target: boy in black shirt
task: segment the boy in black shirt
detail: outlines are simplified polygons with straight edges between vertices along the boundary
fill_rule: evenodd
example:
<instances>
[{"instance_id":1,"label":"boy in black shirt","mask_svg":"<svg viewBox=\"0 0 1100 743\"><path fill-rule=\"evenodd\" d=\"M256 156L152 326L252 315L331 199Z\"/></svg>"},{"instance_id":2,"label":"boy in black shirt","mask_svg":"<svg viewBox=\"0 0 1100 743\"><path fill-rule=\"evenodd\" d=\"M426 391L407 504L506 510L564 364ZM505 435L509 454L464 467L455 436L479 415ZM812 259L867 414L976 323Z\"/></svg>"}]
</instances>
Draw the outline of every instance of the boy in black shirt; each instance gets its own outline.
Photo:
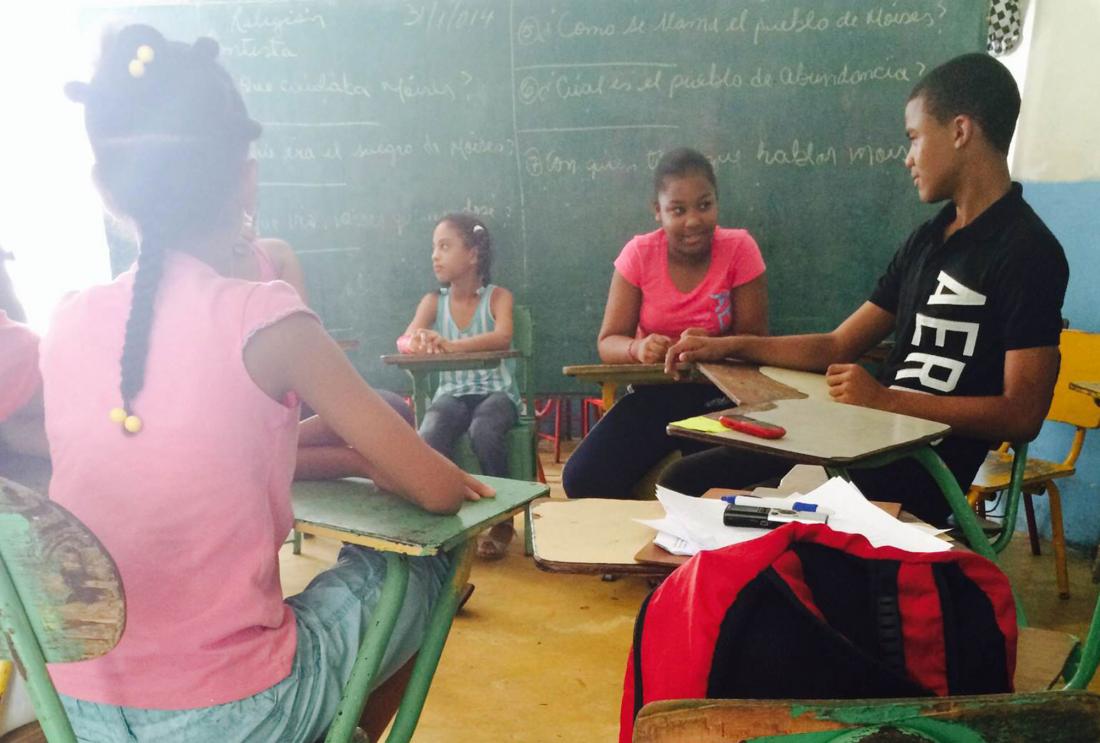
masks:
<instances>
[{"instance_id":1,"label":"boy in black shirt","mask_svg":"<svg viewBox=\"0 0 1100 743\"><path fill-rule=\"evenodd\" d=\"M1038 434L1050 403L1058 369L1062 303L1068 279L1068 267L1061 246L1021 196L1021 187L1010 180L1006 156L1020 106L1019 92L1009 72L999 62L983 54L967 54L936 67L914 87L904 113L910 148L905 162L923 203L949 202L935 218L916 229L895 256L867 301L831 333L775 337L732 336L716 338L687 335L668 350L666 367L676 362L736 358L763 364L825 373L830 393L835 400L943 422L954 432L935 448L965 492L992 442L1031 440ZM787 460L721 447L681 459L663 472L661 483L681 492L698 494L713 486L741 487L783 474L791 465ZM950 509L929 475L911 458L878 469L852 471L852 479L870 499L900 501L907 510L932 523L943 524ZM894 331L897 343L876 380L854 361Z\"/></svg>"}]
</instances>

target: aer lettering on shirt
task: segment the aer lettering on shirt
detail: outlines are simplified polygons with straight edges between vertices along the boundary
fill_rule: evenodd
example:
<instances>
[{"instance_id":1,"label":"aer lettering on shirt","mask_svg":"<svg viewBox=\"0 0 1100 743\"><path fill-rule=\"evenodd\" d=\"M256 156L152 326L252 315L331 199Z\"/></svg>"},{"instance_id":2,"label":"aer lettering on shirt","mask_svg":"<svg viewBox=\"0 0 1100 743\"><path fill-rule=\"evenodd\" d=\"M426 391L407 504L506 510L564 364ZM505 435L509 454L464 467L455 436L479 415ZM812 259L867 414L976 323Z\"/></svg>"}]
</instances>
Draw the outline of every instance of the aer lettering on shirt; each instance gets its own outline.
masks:
<instances>
[{"instance_id":1,"label":"aer lettering on shirt","mask_svg":"<svg viewBox=\"0 0 1100 743\"><path fill-rule=\"evenodd\" d=\"M905 364L916 364L896 371L895 380L915 378L924 388L948 394L954 390L966 366L966 360L932 353L914 352L907 354ZM980 328L980 323L934 317L917 312L911 345L920 348L925 330L933 334L932 345L939 349L946 349L949 344L956 347L962 342L962 357L971 357L974 353ZM986 305L986 296L967 287L944 272L940 270L936 289L928 298L927 305L950 305L978 307Z\"/></svg>"}]
</instances>

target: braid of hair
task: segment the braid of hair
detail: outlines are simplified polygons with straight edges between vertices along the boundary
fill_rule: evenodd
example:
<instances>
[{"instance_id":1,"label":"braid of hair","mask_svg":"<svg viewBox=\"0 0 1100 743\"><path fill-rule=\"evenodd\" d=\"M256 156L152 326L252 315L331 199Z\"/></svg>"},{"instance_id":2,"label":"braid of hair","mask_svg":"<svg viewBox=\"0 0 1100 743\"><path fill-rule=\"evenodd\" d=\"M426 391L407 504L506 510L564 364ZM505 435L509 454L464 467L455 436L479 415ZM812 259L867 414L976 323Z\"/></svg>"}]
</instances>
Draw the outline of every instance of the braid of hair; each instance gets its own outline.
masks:
<instances>
[{"instance_id":1,"label":"braid of hair","mask_svg":"<svg viewBox=\"0 0 1100 743\"><path fill-rule=\"evenodd\" d=\"M492 261L491 238L487 228L481 222L477 222L468 230L468 237L477 254L477 264L478 272L483 284L487 286L491 281L491 265Z\"/></svg>"},{"instance_id":2,"label":"braid of hair","mask_svg":"<svg viewBox=\"0 0 1100 743\"><path fill-rule=\"evenodd\" d=\"M126 322L124 344L121 358L120 390L126 414L132 414L132 402L143 389L154 303L164 266L166 250L159 246L157 241L143 238L134 279L130 311Z\"/></svg>"}]
</instances>

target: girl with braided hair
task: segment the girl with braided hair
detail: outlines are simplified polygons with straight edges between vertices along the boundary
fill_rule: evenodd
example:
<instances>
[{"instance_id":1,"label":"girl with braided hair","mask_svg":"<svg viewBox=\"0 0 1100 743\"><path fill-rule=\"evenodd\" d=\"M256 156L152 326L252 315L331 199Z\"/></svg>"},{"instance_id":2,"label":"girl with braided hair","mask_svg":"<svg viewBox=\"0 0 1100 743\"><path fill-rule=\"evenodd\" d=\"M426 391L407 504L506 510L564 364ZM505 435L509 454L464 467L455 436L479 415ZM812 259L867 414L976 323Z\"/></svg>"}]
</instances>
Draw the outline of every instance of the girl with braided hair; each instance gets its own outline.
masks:
<instances>
[{"instance_id":1,"label":"girl with braided hair","mask_svg":"<svg viewBox=\"0 0 1100 743\"><path fill-rule=\"evenodd\" d=\"M137 264L113 282L78 293L61 302L41 349L46 425L54 467L49 495L90 527L115 559L127 594L127 625L118 646L101 658L50 669L79 738L88 741L316 741L329 725L379 594L385 567L379 554L344 546L337 566L319 575L302 594L282 600L277 553L292 525L290 497L300 400L315 408L381 484L431 512L454 513L463 501L493 494L430 448L365 384L295 291L285 282L257 283L234 278L231 269L245 205L254 202L257 169L248 147L261 133L217 58L217 42L202 38L192 45L168 41L149 26L133 25L106 39L91 82L68 84L66 94L84 105L85 124L95 158L94 177L109 209L132 224L141 243ZM402 665L415 653L447 567L446 558L412 559L407 597L382 665L387 679L371 698L364 720L372 736L379 734L399 697Z\"/></svg>"}]
</instances>

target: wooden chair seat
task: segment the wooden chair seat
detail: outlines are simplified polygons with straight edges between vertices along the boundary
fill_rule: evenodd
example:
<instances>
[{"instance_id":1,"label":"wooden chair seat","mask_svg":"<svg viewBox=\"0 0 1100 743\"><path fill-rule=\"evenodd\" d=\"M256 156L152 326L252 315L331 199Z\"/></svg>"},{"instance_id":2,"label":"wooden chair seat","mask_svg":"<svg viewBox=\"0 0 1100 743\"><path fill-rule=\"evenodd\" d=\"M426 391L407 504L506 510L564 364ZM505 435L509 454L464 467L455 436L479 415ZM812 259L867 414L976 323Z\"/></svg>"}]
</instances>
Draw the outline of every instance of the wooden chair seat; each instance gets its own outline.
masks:
<instances>
[{"instance_id":1,"label":"wooden chair seat","mask_svg":"<svg viewBox=\"0 0 1100 743\"><path fill-rule=\"evenodd\" d=\"M991 451L987 455L972 484L970 489L984 495L999 492L1008 488L1011 480L1013 457L1011 453L1002 453L998 451ZM1032 458L1028 457L1021 486L1026 490L1044 486L1049 480L1072 476L1075 472L1075 467L1064 463Z\"/></svg>"}]
</instances>

